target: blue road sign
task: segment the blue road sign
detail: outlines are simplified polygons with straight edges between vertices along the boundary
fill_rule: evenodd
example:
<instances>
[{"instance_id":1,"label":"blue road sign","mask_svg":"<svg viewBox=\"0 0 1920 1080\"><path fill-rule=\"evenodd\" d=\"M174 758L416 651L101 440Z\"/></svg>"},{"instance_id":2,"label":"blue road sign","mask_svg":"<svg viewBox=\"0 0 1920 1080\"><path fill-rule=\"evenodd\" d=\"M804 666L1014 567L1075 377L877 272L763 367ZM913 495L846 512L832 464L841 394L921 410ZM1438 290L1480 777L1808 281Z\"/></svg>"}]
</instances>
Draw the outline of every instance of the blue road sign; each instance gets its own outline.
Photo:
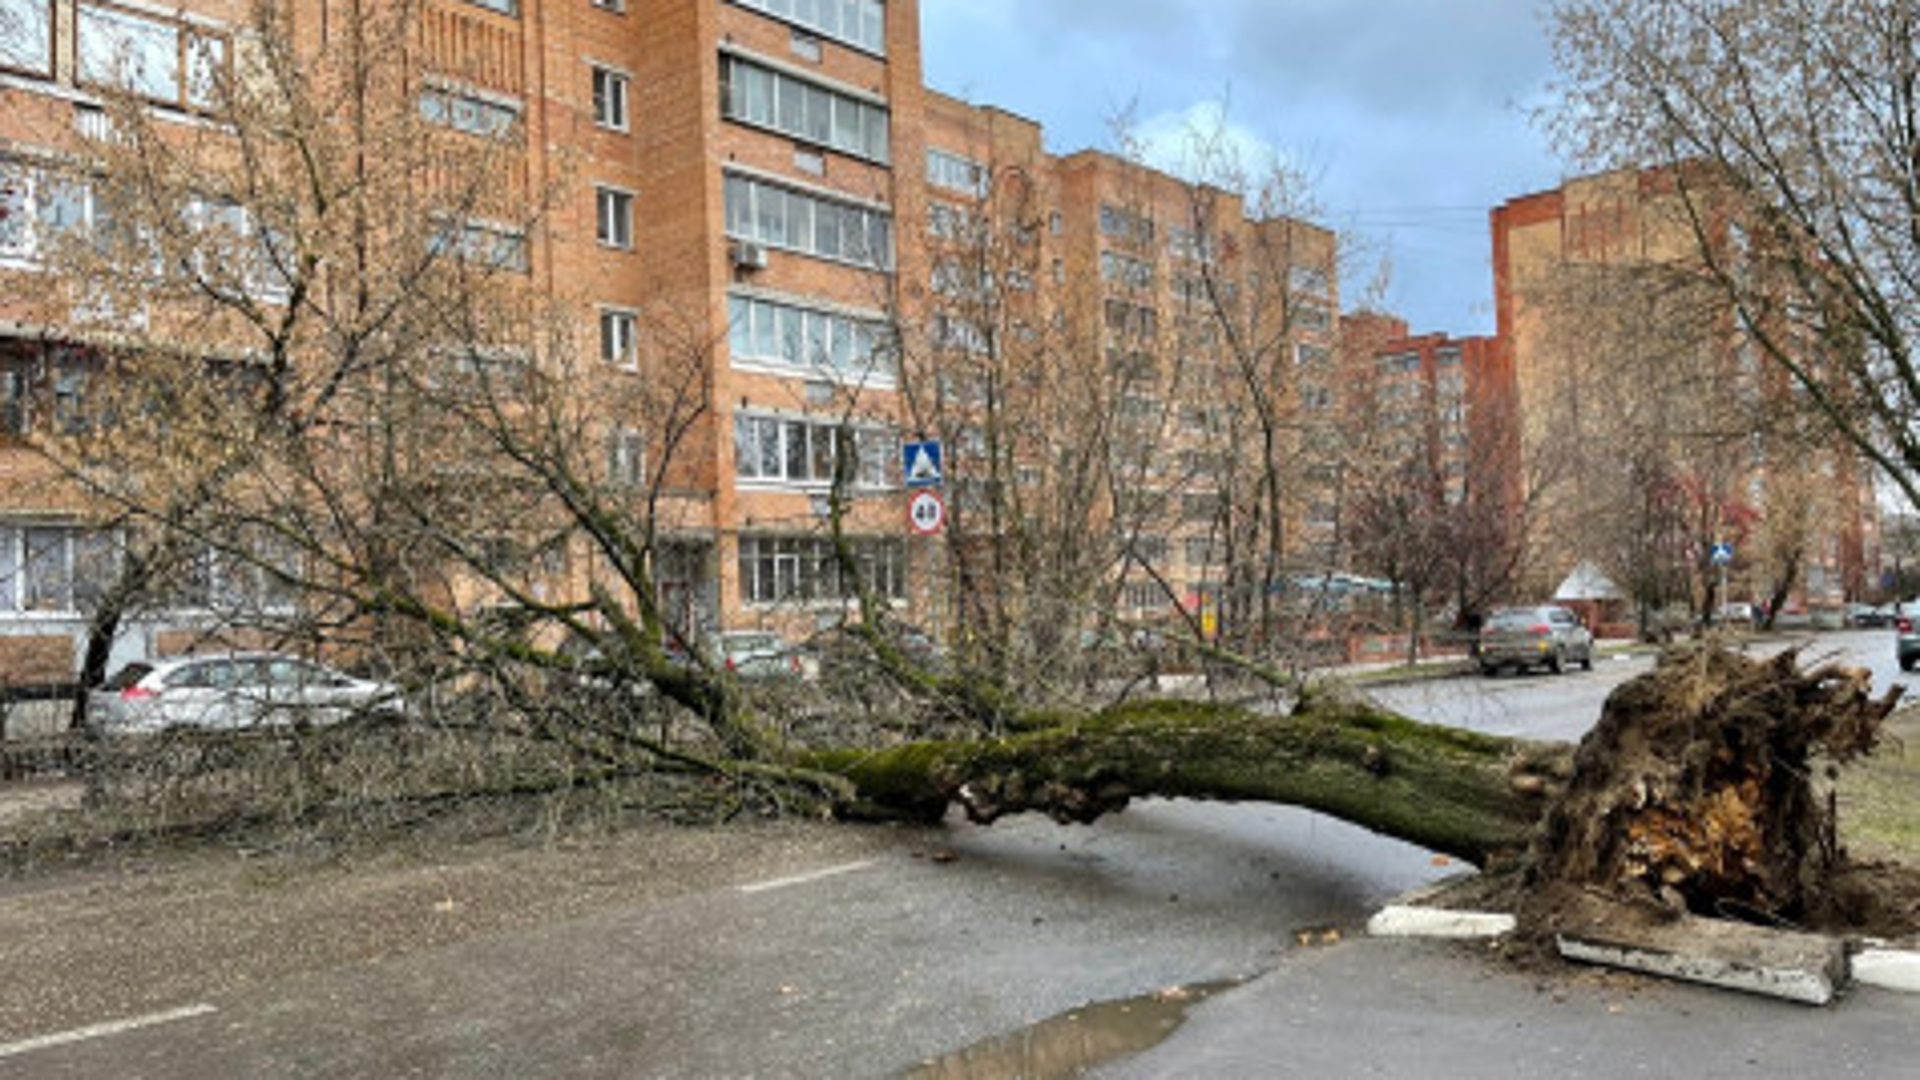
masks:
<instances>
[{"instance_id":1,"label":"blue road sign","mask_svg":"<svg viewBox=\"0 0 1920 1080\"><path fill-rule=\"evenodd\" d=\"M1710 558L1713 566L1728 566L1735 560L1735 546L1729 542L1717 542L1712 546Z\"/></svg>"},{"instance_id":2,"label":"blue road sign","mask_svg":"<svg viewBox=\"0 0 1920 1080\"><path fill-rule=\"evenodd\" d=\"M907 442L903 447L903 471L904 483L907 489L937 487L943 483L942 447L939 441Z\"/></svg>"}]
</instances>

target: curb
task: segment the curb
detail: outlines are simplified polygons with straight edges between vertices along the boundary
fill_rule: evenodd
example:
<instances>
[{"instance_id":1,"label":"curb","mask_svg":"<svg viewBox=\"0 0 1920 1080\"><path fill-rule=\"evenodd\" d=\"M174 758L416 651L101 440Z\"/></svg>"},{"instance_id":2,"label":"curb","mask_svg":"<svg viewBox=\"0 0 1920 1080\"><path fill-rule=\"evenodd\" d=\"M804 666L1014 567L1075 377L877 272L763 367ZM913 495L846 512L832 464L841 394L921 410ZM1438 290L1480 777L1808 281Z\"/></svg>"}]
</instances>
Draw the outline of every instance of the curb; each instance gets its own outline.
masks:
<instances>
[{"instance_id":1,"label":"curb","mask_svg":"<svg viewBox=\"0 0 1920 1080\"><path fill-rule=\"evenodd\" d=\"M1369 919L1365 931L1373 937L1454 941L1490 940L1508 935L1516 929L1515 917L1500 913L1450 910L1428 907L1419 903L1431 889L1418 892L1400 902L1384 906ZM1844 953L1832 987L1864 986L1899 993L1920 994L1920 949L1893 948L1878 942L1868 942L1861 946L1841 949ZM1650 970L1641 966L1617 964L1611 949L1585 949L1563 937L1560 950L1571 959ZM1691 967L1691 957L1669 956L1672 970L1652 969L1652 973L1689 979L1681 969ZM1740 972L1734 981L1714 984L1766 993L1758 986L1746 985L1748 973ZM1807 997L1792 996L1791 1000L1812 1001ZM1565 946L1575 944L1570 954Z\"/></svg>"}]
</instances>

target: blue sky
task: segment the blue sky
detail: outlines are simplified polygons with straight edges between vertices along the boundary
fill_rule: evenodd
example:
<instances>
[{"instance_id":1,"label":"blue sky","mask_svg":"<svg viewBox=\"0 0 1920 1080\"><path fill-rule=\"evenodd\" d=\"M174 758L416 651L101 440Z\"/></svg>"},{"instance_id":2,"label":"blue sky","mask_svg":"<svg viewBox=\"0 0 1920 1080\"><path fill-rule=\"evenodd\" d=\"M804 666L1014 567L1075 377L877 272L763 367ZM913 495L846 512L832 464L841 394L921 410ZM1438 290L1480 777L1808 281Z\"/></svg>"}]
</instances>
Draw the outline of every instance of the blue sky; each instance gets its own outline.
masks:
<instances>
[{"instance_id":1,"label":"blue sky","mask_svg":"<svg viewBox=\"0 0 1920 1080\"><path fill-rule=\"evenodd\" d=\"M1417 332L1490 333L1494 324L1487 212L1508 198L1557 186L1565 171L1527 114L1552 79L1551 52L1532 0L1090 0L921 0L926 80L936 89L978 103L997 105L1042 123L1052 152L1114 147L1113 120L1130 112L1135 131L1176 165L1182 136L1196 118L1211 129L1221 115L1248 171L1265 172L1276 159L1307 174L1322 222L1348 236L1345 300L1351 308L1386 260L1386 308L1407 317Z\"/></svg>"}]
</instances>

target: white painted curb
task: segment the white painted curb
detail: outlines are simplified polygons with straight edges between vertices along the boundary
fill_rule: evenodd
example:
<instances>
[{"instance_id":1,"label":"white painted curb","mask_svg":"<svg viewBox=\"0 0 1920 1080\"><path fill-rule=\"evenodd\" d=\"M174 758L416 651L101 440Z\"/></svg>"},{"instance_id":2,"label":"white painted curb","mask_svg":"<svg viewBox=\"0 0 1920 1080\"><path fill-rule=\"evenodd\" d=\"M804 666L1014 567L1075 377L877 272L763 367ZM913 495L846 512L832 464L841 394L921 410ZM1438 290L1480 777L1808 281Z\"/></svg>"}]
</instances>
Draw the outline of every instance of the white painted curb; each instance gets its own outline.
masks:
<instances>
[{"instance_id":1,"label":"white painted curb","mask_svg":"<svg viewBox=\"0 0 1920 1080\"><path fill-rule=\"evenodd\" d=\"M1512 933L1518 925L1513 915L1450 910L1402 905L1389 905L1372 916L1367 925L1367 933L1377 937L1423 938L1454 940L1479 940L1499 937Z\"/></svg>"},{"instance_id":2,"label":"white painted curb","mask_svg":"<svg viewBox=\"0 0 1920 1080\"><path fill-rule=\"evenodd\" d=\"M1858 984L1905 993L1920 993L1920 952L1871 948L1852 956L1850 964L1853 981Z\"/></svg>"}]
</instances>

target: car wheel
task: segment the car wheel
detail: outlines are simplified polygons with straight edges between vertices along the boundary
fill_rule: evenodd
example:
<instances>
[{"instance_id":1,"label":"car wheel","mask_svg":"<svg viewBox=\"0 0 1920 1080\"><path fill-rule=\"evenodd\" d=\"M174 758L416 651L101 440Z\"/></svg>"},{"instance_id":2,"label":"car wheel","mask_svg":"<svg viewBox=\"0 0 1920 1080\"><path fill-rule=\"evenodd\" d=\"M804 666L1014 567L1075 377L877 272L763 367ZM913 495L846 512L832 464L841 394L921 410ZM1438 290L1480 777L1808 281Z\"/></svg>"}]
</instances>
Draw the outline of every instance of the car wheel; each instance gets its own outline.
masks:
<instances>
[{"instance_id":1,"label":"car wheel","mask_svg":"<svg viewBox=\"0 0 1920 1080\"><path fill-rule=\"evenodd\" d=\"M1903 672L1910 672L1914 669L1915 663L1914 657L1902 656L1898 660L1899 666Z\"/></svg>"},{"instance_id":2,"label":"car wheel","mask_svg":"<svg viewBox=\"0 0 1920 1080\"><path fill-rule=\"evenodd\" d=\"M1564 670L1564 659L1560 650L1556 648L1549 658L1547 665L1549 671L1554 674L1561 674Z\"/></svg>"},{"instance_id":3,"label":"car wheel","mask_svg":"<svg viewBox=\"0 0 1920 1080\"><path fill-rule=\"evenodd\" d=\"M1500 672L1500 667L1496 664L1486 664L1484 663L1480 665L1480 670L1483 676L1490 678L1497 677Z\"/></svg>"},{"instance_id":4,"label":"car wheel","mask_svg":"<svg viewBox=\"0 0 1920 1080\"><path fill-rule=\"evenodd\" d=\"M1582 657L1581 664L1583 671L1592 672L1594 665L1593 647L1590 644Z\"/></svg>"}]
</instances>

